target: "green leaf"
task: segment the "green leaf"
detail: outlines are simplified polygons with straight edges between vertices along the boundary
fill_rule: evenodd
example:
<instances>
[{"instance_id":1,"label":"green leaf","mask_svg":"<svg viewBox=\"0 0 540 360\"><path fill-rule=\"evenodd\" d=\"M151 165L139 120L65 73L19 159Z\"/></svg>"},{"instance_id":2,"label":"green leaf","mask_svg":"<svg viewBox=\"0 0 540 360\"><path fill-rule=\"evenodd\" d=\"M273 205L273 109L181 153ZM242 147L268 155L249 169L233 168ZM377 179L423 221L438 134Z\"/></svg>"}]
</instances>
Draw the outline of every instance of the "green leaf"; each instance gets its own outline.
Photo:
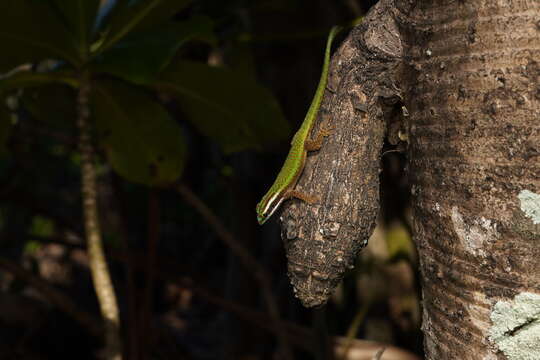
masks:
<instances>
[{"instance_id":1,"label":"green leaf","mask_svg":"<svg viewBox=\"0 0 540 360\"><path fill-rule=\"evenodd\" d=\"M189 4L192 0L119 0L111 15L109 23L108 34L102 46L98 51L102 51L112 46L131 32L146 29L158 24L162 23L168 20L180 10Z\"/></svg>"},{"instance_id":2,"label":"green leaf","mask_svg":"<svg viewBox=\"0 0 540 360\"><path fill-rule=\"evenodd\" d=\"M81 54L86 54L89 44L89 39L95 23L100 1L98 0L54 0L54 2L64 17L67 25L73 31L79 45L79 50Z\"/></svg>"},{"instance_id":3,"label":"green leaf","mask_svg":"<svg viewBox=\"0 0 540 360\"><path fill-rule=\"evenodd\" d=\"M93 94L93 109L98 135L106 150L109 161L114 169L121 175L131 181L151 185L163 185L176 181L181 175L184 167L186 152L185 141L180 127L160 104L152 100L146 93L118 81L108 80L102 80L95 84Z\"/></svg>"},{"instance_id":4,"label":"green leaf","mask_svg":"<svg viewBox=\"0 0 540 360\"><path fill-rule=\"evenodd\" d=\"M76 91L72 88L58 84L47 84L49 85L26 89L21 97L21 102L23 106L34 118L46 123L47 125L62 131L72 132L73 134L76 121Z\"/></svg>"},{"instance_id":5,"label":"green leaf","mask_svg":"<svg viewBox=\"0 0 540 360\"><path fill-rule=\"evenodd\" d=\"M78 79L75 78L73 72L68 71L56 72L40 73L27 71L15 73L14 75L3 78L0 81L0 94L10 90L31 87L35 87L55 83L60 83L76 87L78 86Z\"/></svg>"},{"instance_id":6,"label":"green leaf","mask_svg":"<svg viewBox=\"0 0 540 360\"><path fill-rule=\"evenodd\" d=\"M117 76L134 83L149 83L161 70L168 65L180 47L189 40L196 39L212 43L216 40L212 31L213 24L208 17L194 17L184 22L167 23L163 26L150 30L129 35L96 59L95 63L91 65L91 69L96 72L105 72Z\"/></svg>"},{"instance_id":7,"label":"green leaf","mask_svg":"<svg viewBox=\"0 0 540 360\"><path fill-rule=\"evenodd\" d=\"M46 58L51 58L65 60L73 64L79 64L80 60L72 37L48 3L41 0L0 0L0 41L3 50L0 59L0 73L5 72L23 63L40 61Z\"/></svg>"},{"instance_id":8,"label":"green leaf","mask_svg":"<svg viewBox=\"0 0 540 360\"><path fill-rule=\"evenodd\" d=\"M161 73L156 85L164 90L176 95L183 108L188 114L189 118L200 131L218 142L223 148L225 152L229 153L252 148L259 149L264 145L287 138L290 130L279 105L271 93L246 76L222 68L212 67L201 63L178 61Z\"/></svg>"}]
</instances>

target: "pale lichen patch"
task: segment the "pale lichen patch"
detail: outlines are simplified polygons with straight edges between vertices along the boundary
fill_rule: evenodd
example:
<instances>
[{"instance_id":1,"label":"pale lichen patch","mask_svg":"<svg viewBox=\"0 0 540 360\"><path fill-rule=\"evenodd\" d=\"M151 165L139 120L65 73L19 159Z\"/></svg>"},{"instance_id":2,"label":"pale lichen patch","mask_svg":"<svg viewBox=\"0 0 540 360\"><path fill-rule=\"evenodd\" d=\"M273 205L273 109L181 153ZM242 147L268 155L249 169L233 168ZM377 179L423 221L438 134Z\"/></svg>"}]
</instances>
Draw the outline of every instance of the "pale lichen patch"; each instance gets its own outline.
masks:
<instances>
[{"instance_id":1,"label":"pale lichen patch","mask_svg":"<svg viewBox=\"0 0 540 360\"><path fill-rule=\"evenodd\" d=\"M537 194L528 190L522 190L518 195L520 202L520 207L527 217L528 217L532 220L533 224L540 224L540 195Z\"/></svg>"},{"instance_id":2,"label":"pale lichen patch","mask_svg":"<svg viewBox=\"0 0 540 360\"><path fill-rule=\"evenodd\" d=\"M509 360L529 360L540 359L540 294L530 293L525 292L518 295L511 301L499 301L494 305L490 315L492 325L489 331L489 340L497 346L499 350L503 352Z\"/></svg>"},{"instance_id":3,"label":"pale lichen patch","mask_svg":"<svg viewBox=\"0 0 540 360\"><path fill-rule=\"evenodd\" d=\"M486 243L491 242L500 236L497 230L497 224L483 217L473 219L467 224L460 213L458 207L454 206L452 209L451 217L454 229L462 245L465 250L476 255L485 256L486 254L484 250Z\"/></svg>"}]
</instances>

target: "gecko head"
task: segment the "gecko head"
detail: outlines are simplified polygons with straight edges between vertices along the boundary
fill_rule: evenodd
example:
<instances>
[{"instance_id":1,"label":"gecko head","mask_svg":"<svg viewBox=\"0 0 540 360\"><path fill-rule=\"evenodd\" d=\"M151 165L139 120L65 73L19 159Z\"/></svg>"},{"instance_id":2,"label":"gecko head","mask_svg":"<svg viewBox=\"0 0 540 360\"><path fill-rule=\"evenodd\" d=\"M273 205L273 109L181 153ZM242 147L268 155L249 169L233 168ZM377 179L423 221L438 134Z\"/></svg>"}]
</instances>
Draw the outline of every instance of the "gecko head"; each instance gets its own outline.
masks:
<instances>
[{"instance_id":1,"label":"gecko head","mask_svg":"<svg viewBox=\"0 0 540 360\"><path fill-rule=\"evenodd\" d=\"M264 212L264 208L263 201L262 201L258 203L256 208L257 216L257 220L260 225L262 225L267 221L268 217Z\"/></svg>"},{"instance_id":2,"label":"gecko head","mask_svg":"<svg viewBox=\"0 0 540 360\"><path fill-rule=\"evenodd\" d=\"M257 220L260 225L264 224L273 214L279 207L284 198L277 196L280 194L276 193L274 194L268 194L257 204L256 208L257 216Z\"/></svg>"},{"instance_id":3,"label":"gecko head","mask_svg":"<svg viewBox=\"0 0 540 360\"><path fill-rule=\"evenodd\" d=\"M262 225L266 222L268 218L263 215L259 214L257 216L257 220L260 225Z\"/></svg>"}]
</instances>

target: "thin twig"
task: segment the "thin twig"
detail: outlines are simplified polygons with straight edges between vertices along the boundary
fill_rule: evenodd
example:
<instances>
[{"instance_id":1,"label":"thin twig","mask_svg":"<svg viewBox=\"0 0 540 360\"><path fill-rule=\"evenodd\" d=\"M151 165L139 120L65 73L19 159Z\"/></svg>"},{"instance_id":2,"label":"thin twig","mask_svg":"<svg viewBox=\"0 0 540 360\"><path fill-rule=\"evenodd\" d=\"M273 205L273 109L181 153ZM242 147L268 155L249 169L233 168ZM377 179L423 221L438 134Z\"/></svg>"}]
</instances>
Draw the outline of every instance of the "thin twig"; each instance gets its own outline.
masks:
<instances>
[{"instance_id":1,"label":"thin twig","mask_svg":"<svg viewBox=\"0 0 540 360\"><path fill-rule=\"evenodd\" d=\"M346 335L346 342L344 346L344 350L343 355L340 360L344 360L348 358L348 353L354 341L356 335L360 326L363 322L367 314L371 304L369 301L366 301L357 313L354 318L350 325Z\"/></svg>"},{"instance_id":2,"label":"thin twig","mask_svg":"<svg viewBox=\"0 0 540 360\"><path fill-rule=\"evenodd\" d=\"M127 335L126 358L130 360L139 360L141 355L140 352L139 339L138 335L140 326L137 316L137 305L138 301L136 291L133 261L132 257L128 257L123 261L124 265L126 280L126 302L127 308L125 320L126 332ZM125 254L130 254L130 252L127 217L125 194L122 185L122 178L112 171L110 179L114 195L113 199L119 216L118 229L119 239ZM107 256L110 256L111 249L106 247Z\"/></svg>"},{"instance_id":3,"label":"thin twig","mask_svg":"<svg viewBox=\"0 0 540 360\"><path fill-rule=\"evenodd\" d=\"M83 201L83 209L84 221L88 250L89 264L92 277L101 312L105 322L105 335L106 339L105 358L112 360L122 360L122 351L119 327L119 312L115 293L103 249L101 231L98 218L96 179L96 174L93 159L93 147L91 141L91 133L89 123L89 100L90 86L88 76L84 74L81 79L81 84L78 95L78 106L77 123L80 133L79 145L81 157L81 189Z\"/></svg>"},{"instance_id":4,"label":"thin twig","mask_svg":"<svg viewBox=\"0 0 540 360\"><path fill-rule=\"evenodd\" d=\"M386 347L383 347L377 351L374 355L372 359L373 360L380 360L383 354L386 349Z\"/></svg>"},{"instance_id":5,"label":"thin twig","mask_svg":"<svg viewBox=\"0 0 540 360\"><path fill-rule=\"evenodd\" d=\"M141 304L140 317L141 321L140 342L141 353L143 357L148 356L149 352L149 339L148 335L153 333L151 325L151 317L153 305L152 298L154 286L155 266L157 249L157 245L159 238L159 225L160 209L158 195L158 189L150 187L148 199L148 224L146 260L145 273L146 277L146 281Z\"/></svg>"},{"instance_id":6,"label":"thin twig","mask_svg":"<svg viewBox=\"0 0 540 360\"><path fill-rule=\"evenodd\" d=\"M280 315L276 300L272 292L270 282L271 277L266 270L241 244L226 228L220 220L204 202L200 199L186 186L182 184L177 184L176 189L186 202L192 206L205 220L212 228L223 242L228 246L235 256L239 258L242 263L260 284L263 297L271 317L278 328L280 323ZM281 348L282 354L285 359L293 359L292 351L288 343L287 338L282 332L278 332L277 337Z\"/></svg>"}]
</instances>

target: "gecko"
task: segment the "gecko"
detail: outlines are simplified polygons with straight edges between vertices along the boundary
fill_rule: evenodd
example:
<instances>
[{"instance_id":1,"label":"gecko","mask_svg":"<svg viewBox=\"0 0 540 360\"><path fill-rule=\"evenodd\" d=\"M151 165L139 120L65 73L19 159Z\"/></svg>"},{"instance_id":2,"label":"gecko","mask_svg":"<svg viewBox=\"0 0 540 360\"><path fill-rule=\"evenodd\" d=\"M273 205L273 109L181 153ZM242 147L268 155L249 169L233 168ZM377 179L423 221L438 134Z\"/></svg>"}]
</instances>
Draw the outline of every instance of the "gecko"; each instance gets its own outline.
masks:
<instances>
[{"instance_id":1,"label":"gecko","mask_svg":"<svg viewBox=\"0 0 540 360\"><path fill-rule=\"evenodd\" d=\"M331 47L334 38L341 29L339 26L334 26L330 31L327 39L322 72L314 97L303 122L301 126L292 139L290 149L284 163L273 184L257 205L256 208L258 223L262 225L273 215L285 199L297 198L311 204L317 202L317 197L302 192L294 189L299 178L303 171L308 151L315 151L320 149L325 137L331 134L332 127L328 126L322 126L318 134L312 139L308 138L316 120L327 84Z\"/></svg>"}]
</instances>

